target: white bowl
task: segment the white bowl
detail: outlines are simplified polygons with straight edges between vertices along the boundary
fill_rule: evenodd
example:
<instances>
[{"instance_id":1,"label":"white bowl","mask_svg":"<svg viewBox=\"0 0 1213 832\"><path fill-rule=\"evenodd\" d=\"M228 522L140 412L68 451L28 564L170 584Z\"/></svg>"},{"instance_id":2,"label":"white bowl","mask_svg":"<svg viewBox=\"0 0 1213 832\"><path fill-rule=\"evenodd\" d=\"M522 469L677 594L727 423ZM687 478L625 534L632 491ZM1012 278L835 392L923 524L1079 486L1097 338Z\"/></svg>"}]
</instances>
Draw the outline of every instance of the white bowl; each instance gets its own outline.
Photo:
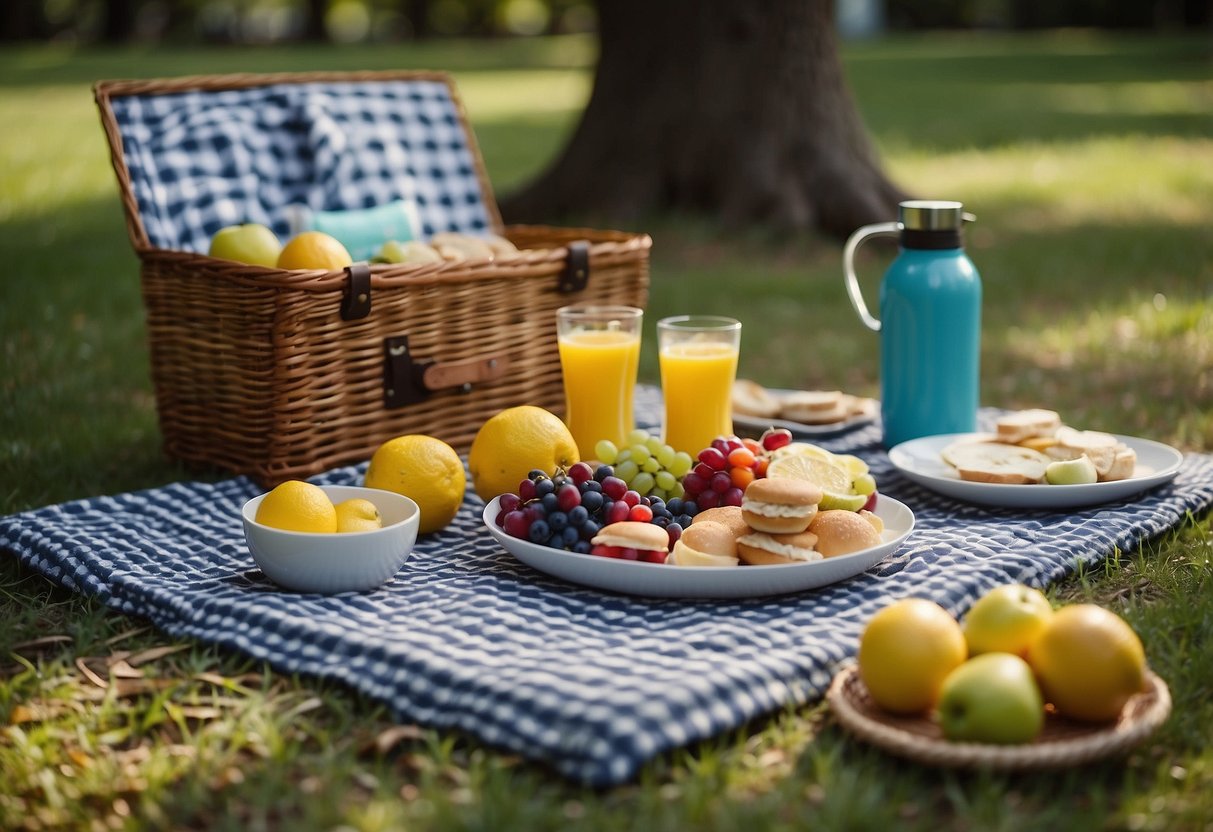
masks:
<instances>
[{"instance_id":1,"label":"white bowl","mask_svg":"<svg viewBox=\"0 0 1213 832\"><path fill-rule=\"evenodd\" d=\"M417 536L420 519L419 507L411 498L389 491L364 487L327 485L320 487L335 504L352 498L364 498L375 504L382 516L383 528L366 531L330 534L287 531L260 524L254 519L265 493L244 503L242 514L246 540L255 562L270 579L284 588L303 592L332 593L375 589L392 578L411 554Z\"/></svg>"}]
</instances>

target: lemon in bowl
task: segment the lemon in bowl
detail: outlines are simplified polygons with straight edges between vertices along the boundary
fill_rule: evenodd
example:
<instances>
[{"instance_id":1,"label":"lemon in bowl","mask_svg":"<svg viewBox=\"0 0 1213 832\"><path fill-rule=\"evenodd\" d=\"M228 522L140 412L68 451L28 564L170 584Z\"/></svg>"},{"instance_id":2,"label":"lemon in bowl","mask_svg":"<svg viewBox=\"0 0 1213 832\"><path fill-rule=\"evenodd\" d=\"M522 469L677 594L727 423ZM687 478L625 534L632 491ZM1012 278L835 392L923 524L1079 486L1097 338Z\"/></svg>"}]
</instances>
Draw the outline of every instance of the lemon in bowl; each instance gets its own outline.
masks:
<instances>
[{"instance_id":1,"label":"lemon in bowl","mask_svg":"<svg viewBox=\"0 0 1213 832\"><path fill-rule=\"evenodd\" d=\"M279 489L251 498L241 509L247 544L254 561L269 578L283 588L297 591L327 594L350 591L370 591L392 578L409 557L414 547L420 522L420 508L407 496L380 489L350 486L300 484L310 487L290 486L296 495L289 503L297 505L316 527L316 531L298 531L278 525L292 525L288 519L289 507L258 514L262 504ZM365 530L337 532L335 506L354 500L366 500L377 510L382 525ZM333 526L328 525L329 516L317 498L318 491L331 503Z\"/></svg>"}]
</instances>

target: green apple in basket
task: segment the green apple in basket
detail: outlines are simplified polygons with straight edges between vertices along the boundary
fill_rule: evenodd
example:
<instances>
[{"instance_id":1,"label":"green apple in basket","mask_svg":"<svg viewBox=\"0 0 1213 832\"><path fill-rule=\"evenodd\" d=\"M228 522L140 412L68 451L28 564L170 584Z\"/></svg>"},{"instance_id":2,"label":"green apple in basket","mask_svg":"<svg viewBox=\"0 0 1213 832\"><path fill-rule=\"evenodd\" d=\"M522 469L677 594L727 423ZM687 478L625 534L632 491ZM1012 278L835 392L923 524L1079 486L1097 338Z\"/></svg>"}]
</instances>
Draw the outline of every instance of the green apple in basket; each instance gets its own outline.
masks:
<instances>
[{"instance_id":1,"label":"green apple in basket","mask_svg":"<svg viewBox=\"0 0 1213 832\"><path fill-rule=\"evenodd\" d=\"M1032 670L1025 660L1016 655L995 652L980 655L968 660L952 671L943 681L937 711L939 723L948 740L1000 744L1017 744L1029 742L1038 735L1044 725L1044 702Z\"/></svg>"},{"instance_id":2,"label":"green apple in basket","mask_svg":"<svg viewBox=\"0 0 1213 832\"><path fill-rule=\"evenodd\" d=\"M212 257L271 268L276 266L282 247L281 243L271 229L259 223L247 223L221 228L212 238L208 254Z\"/></svg>"}]
</instances>

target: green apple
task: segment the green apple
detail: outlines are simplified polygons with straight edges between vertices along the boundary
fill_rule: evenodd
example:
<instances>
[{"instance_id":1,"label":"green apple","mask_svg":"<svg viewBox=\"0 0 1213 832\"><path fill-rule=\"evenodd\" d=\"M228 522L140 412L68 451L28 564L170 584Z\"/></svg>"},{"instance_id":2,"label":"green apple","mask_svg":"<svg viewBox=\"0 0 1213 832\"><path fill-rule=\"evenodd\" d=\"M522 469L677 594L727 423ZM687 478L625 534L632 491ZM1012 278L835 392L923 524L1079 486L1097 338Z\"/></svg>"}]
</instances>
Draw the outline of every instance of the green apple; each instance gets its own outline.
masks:
<instances>
[{"instance_id":1,"label":"green apple","mask_svg":"<svg viewBox=\"0 0 1213 832\"><path fill-rule=\"evenodd\" d=\"M1098 472L1092 460L1084 454L1075 459L1054 461L1045 468L1045 478L1048 484L1059 485L1070 485L1095 483L1098 479Z\"/></svg>"},{"instance_id":2,"label":"green apple","mask_svg":"<svg viewBox=\"0 0 1213 832\"><path fill-rule=\"evenodd\" d=\"M1029 742L1039 734L1045 721L1043 699L1030 666L1020 657L1007 653L988 653L970 659L951 672L943 681L937 712L940 725L946 738L955 741L1001 744L1017 744Z\"/></svg>"},{"instance_id":3,"label":"green apple","mask_svg":"<svg viewBox=\"0 0 1213 832\"><path fill-rule=\"evenodd\" d=\"M1006 584L989 591L974 604L964 618L962 626L970 656L992 652L1002 652L1025 656L1031 643L1052 618L1053 610L1047 598L1037 590L1021 584Z\"/></svg>"},{"instance_id":4,"label":"green apple","mask_svg":"<svg viewBox=\"0 0 1213 832\"><path fill-rule=\"evenodd\" d=\"M223 227L212 238L208 254L213 257L254 265L276 267L277 262L282 246L275 234L265 225L253 223Z\"/></svg>"}]
</instances>

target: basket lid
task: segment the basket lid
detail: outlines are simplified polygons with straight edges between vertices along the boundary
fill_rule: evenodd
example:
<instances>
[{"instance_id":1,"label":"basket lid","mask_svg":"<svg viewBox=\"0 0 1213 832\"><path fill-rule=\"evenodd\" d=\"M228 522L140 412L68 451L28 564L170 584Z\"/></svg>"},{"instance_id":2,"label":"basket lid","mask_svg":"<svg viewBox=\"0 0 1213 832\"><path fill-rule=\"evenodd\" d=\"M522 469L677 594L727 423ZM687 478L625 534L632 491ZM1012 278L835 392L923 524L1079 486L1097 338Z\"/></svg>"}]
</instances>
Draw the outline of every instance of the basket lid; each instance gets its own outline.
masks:
<instances>
[{"instance_id":1,"label":"basket lid","mask_svg":"<svg viewBox=\"0 0 1213 832\"><path fill-rule=\"evenodd\" d=\"M413 205L425 236L444 231L473 234L501 230L501 220L480 155L452 81L441 73L400 72L209 76L160 81L109 81L97 83L95 91L121 188L130 236L135 247L205 252L214 233L224 226L247 222L266 224L284 239L290 234L290 207L302 205L319 212L370 208L402 200Z\"/></svg>"}]
</instances>

